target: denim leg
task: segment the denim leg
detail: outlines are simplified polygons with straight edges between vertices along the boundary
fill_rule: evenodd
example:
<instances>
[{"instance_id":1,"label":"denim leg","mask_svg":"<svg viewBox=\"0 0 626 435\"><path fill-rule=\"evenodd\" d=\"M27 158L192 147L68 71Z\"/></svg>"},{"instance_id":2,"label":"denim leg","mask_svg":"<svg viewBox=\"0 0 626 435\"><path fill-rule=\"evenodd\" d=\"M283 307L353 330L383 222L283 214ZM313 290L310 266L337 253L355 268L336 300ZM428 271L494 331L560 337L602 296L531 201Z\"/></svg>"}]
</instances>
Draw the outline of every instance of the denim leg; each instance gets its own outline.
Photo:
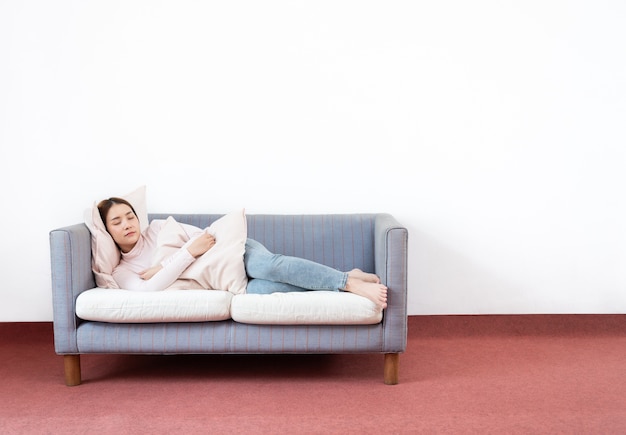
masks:
<instances>
[{"instance_id":1,"label":"denim leg","mask_svg":"<svg viewBox=\"0 0 626 435\"><path fill-rule=\"evenodd\" d=\"M332 290L337 291L345 287L347 280L347 273L339 271L335 269L306 259L278 254L273 254L260 243L251 239L247 239L244 260L246 271L250 278L287 284L309 290Z\"/></svg>"}]
</instances>

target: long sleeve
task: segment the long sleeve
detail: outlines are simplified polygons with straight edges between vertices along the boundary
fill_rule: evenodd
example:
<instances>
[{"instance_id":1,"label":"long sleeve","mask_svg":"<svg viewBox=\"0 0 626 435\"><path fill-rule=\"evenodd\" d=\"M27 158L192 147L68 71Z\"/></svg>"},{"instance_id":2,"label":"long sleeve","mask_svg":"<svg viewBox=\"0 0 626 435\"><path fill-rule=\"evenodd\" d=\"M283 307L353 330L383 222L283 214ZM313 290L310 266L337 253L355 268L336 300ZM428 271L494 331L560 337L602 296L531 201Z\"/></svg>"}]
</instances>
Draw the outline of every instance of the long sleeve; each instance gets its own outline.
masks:
<instances>
[{"instance_id":1,"label":"long sleeve","mask_svg":"<svg viewBox=\"0 0 626 435\"><path fill-rule=\"evenodd\" d=\"M161 263L162 269L149 280L143 280L139 274L152 266L152 259L156 244L157 237L165 221L153 221L148 228L142 235L137 244L129 253L122 254L122 259L120 263L114 270L112 275L120 288L135 291L160 291L165 289L175 282L182 273L186 269L196 260L189 252L187 246L202 230L192 226L186 226L185 230L192 239L172 255Z\"/></svg>"},{"instance_id":2,"label":"long sleeve","mask_svg":"<svg viewBox=\"0 0 626 435\"><path fill-rule=\"evenodd\" d=\"M132 270L120 264L113 272L113 277L120 287L124 289L138 291L160 291L165 289L175 282L185 269L193 263L195 259L189 252L186 247L182 247L177 252L162 263L163 268L158 272L149 280L143 280L139 274L150 267L149 265L137 271Z\"/></svg>"}]
</instances>

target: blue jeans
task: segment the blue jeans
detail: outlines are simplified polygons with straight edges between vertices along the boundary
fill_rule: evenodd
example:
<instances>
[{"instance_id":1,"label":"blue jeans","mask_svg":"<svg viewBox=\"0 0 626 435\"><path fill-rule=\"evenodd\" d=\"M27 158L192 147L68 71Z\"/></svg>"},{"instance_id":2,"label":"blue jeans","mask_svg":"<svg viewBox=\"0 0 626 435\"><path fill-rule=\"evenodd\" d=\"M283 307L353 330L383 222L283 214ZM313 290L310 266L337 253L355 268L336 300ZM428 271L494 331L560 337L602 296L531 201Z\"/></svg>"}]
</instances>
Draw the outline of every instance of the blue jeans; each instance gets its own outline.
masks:
<instances>
[{"instance_id":1,"label":"blue jeans","mask_svg":"<svg viewBox=\"0 0 626 435\"><path fill-rule=\"evenodd\" d=\"M246 293L265 294L277 292L286 292L318 290L335 291L345 288L348 274L315 262L301 258L272 253L260 243L252 239L247 239L244 257L244 263L249 280Z\"/></svg>"}]
</instances>

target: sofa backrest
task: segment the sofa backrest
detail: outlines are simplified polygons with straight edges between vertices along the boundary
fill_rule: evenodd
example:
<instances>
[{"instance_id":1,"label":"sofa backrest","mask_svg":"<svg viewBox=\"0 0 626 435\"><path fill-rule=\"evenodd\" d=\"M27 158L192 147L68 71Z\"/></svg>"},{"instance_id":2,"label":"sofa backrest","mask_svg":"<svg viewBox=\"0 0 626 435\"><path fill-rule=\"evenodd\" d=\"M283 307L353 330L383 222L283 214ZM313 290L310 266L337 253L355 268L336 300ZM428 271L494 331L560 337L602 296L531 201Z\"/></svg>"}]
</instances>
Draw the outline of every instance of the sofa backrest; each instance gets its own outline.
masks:
<instances>
[{"instance_id":1,"label":"sofa backrest","mask_svg":"<svg viewBox=\"0 0 626 435\"><path fill-rule=\"evenodd\" d=\"M354 214L282 215L247 214L248 237L258 241L275 253L301 257L345 271L356 268L368 271L374 271L374 232L375 214ZM224 214L174 214L154 213L149 215L149 219L164 219L171 215L179 222L203 228L207 227Z\"/></svg>"}]
</instances>

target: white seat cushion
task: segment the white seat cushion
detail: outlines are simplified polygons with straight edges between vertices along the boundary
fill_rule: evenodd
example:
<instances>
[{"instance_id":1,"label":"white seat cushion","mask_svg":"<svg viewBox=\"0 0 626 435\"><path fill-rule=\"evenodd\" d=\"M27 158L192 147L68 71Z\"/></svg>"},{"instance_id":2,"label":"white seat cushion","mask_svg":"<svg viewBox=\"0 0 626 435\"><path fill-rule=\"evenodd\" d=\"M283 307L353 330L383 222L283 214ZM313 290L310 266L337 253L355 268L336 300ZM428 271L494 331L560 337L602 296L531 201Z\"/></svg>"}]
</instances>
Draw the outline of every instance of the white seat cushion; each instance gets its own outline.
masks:
<instances>
[{"instance_id":1,"label":"white seat cushion","mask_svg":"<svg viewBox=\"0 0 626 435\"><path fill-rule=\"evenodd\" d=\"M156 292L140 292L118 289L106 289L96 288L81 293L76 300L76 315L82 319L96 321L116 323L190 322L217 321L230 319L230 305L233 294L227 291L215 290L167 290Z\"/></svg>"},{"instance_id":2,"label":"white seat cushion","mask_svg":"<svg viewBox=\"0 0 626 435\"><path fill-rule=\"evenodd\" d=\"M382 320L382 310L373 303L369 299L346 292L320 291L312 291L308 292L277 293L269 294L240 294L233 297L231 304L231 318L239 323L258 324L277 324L288 325L303 324L316 325L325 324L329 325L362 324L376 324Z\"/></svg>"}]
</instances>

